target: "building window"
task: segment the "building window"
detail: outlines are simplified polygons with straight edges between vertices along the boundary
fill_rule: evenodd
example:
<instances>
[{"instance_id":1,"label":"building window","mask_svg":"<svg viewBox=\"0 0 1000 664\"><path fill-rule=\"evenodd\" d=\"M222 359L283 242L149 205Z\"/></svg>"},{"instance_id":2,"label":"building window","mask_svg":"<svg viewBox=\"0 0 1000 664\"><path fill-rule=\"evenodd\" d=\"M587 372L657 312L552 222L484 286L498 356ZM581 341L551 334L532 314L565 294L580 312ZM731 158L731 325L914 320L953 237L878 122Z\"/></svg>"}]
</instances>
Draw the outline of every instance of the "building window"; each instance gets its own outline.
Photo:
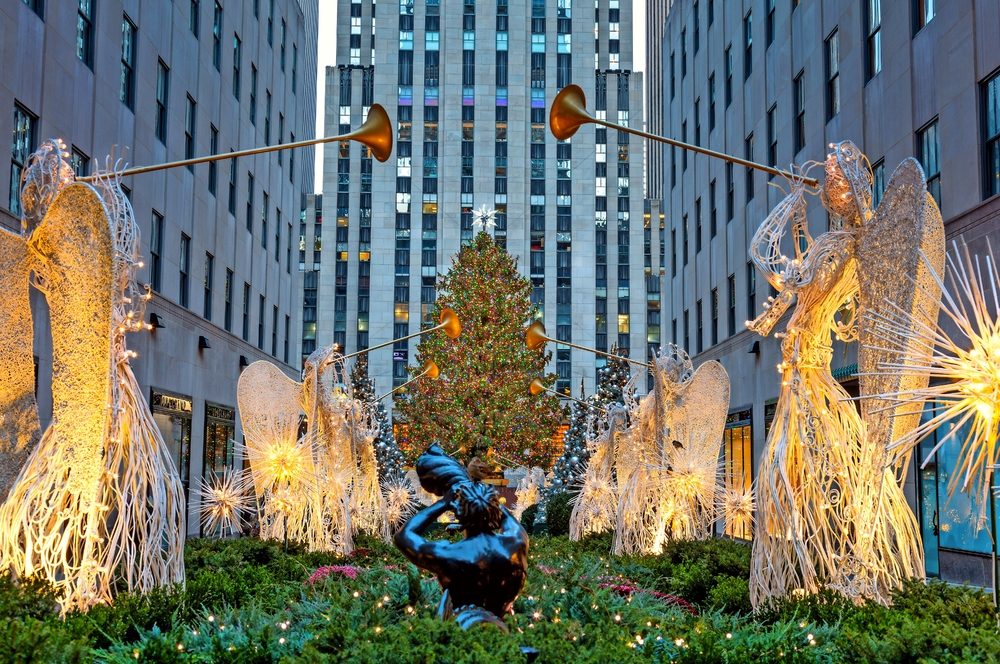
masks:
<instances>
[{"instance_id":1,"label":"building window","mask_svg":"<svg viewBox=\"0 0 1000 664\"><path fill-rule=\"evenodd\" d=\"M265 191L262 195L262 216L261 239L261 247L266 250L267 246L268 230L268 221L269 199L269 194Z\"/></svg>"},{"instance_id":2,"label":"building window","mask_svg":"<svg viewBox=\"0 0 1000 664\"><path fill-rule=\"evenodd\" d=\"M73 146L71 150L70 166L77 178L88 176L89 164L89 158L84 153L74 146Z\"/></svg>"},{"instance_id":3,"label":"building window","mask_svg":"<svg viewBox=\"0 0 1000 664\"><path fill-rule=\"evenodd\" d=\"M754 177L755 169L747 167L745 173L746 200L748 204L754 197ZM753 161L754 138L752 133L745 138L745 159L748 161Z\"/></svg>"},{"instance_id":4,"label":"building window","mask_svg":"<svg viewBox=\"0 0 1000 664\"><path fill-rule=\"evenodd\" d=\"M242 338L245 342L249 342L249 321L250 303L251 289L250 284L244 282L243 297L243 309L242 332Z\"/></svg>"},{"instance_id":5,"label":"building window","mask_svg":"<svg viewBox=\"0 0 1000 664\"><path fill-rule=\"evenodd\" d=\"M675 96L676 89L675 80L675 53L671 51L670 60L670 92L671 100L673 100Z\"/></svg>"},{"instance_id":6,"label":"building window","mask_svg":"<svg viewBox=\"0 0 1000 664\"><path fill-rule=\"evenodd\" d=\"M797 75L793 81L793 108L795 120L794 129L794 151L796 154L805 147L805 102L804 79L804 70Z\"/></svg>"},{"instance_id":7,"label":"building window","mask_svg":"<svg viewBox=\"0 0 1000 664\"><path fill-rule=\"evenodd\" d=\"M733 336L736 332L736 284L735 273L728 276L728 303L727 332L728 336Z\"/></svg>"},{"instance_id":8,"label":"building window","mask_svg":"<svg viewBox=\"0 0 1000 664\"><path fill-rule=\"evenodd\" d=\"M927 190L932 195L939 207L941 206L941 195L938 122L937 117L933 121L917 132L917 136L919 148L920 159L927 181Z\"/></svg>"},{"instance_id":9,"label":"building window","mask_svg":"<svg viewBox=\"0 0 1000 664\"><path fill-rule=\"evenodd\" d=\"M206 253L205 260L204 293L203 312L203 316L206 320L211 321L213 312L213 296L214 274L214 257L211 253Z\"/></svg>"},{"instance_id":10,"label":"building window","mask_svg":"<svg viewBox=\"0 0 1000 664\"><path fill-rule=\"evenodd\" d=\"M135 91L135 48L136 26L123 13L122 28L121 78L120 85L120 99L129 109L134 111Z\"/></svg>"},{"instance_id":11,"label":"building window","mask_svg":"<svg viewBox=\"0 0 1000 664\"><path fill-rule=\"evenodd\" d=\"M165 144L166 140L167 124L167 111L169 87L169 69L162 60L158 60L158 65L156 95L156 111L154 132L156 137L160 142Z\"/></svg>"},{"instance_id":12,"label":"building window","mask_svg":"<svg viewBox=\"0 0 1000 664\"><path fill-rule=\"evenodd\" d=\"M710 237L713 238L717 235L717 215L716 192L716 182L713 178L709 185L710 218Z\"/></svg>"},{"instance_id":13,"label":"building window","mask_svg":"<svg viewBox=\"0 0 1000 664\"><path fill-rule=\"evenodd\" d=\"M94 0L78 0L76 50L79 60L89 67L93 69L93 18Z\"/></svg>"},{"instance_id":14,"label":"building window","mask_svg":"<svg viewBox=\"0 0 1000 664\"><path fill-rule=\"evenodd\" d=\"M271 108L272 106L272 96L270 92L266 91L265 111L264 128L264 141L266 147L270 145Z\"/></svg>"},{"instance_id":15,"label":"building window","mask_svg":"<svg viewBox=\"0 0 1000 664\"><path fill-rule=\"evenodd\" d=\"M279 318L279 314L278 307L273 305L271 345L271 355L276 358L277 356L277 333Z\"/></svg>"},{"instance_id":16,"label":"building window","mask_svg":"<svg viewBox=\"0 0 1000 664\"><path fill-rule=\"evenodd\" d=\"M268 0L269 2L267 25L267 41L269 46L273 46L273 28L274 6L274 0Z\"/></svg>"},{"instance_id":17,"label":"building window","mask_svg":"<svg viewBox=\"0 0 1000 664\"><path fill-rule=\"evenodd\" d=\"M727 162L725 166L726 183L727 199L726 203L727 223L733 220L734 216L735 193L734 174L733 164L731 162Z\"/></svg>"},{"instance_id":18,"label":"building window","mask_svg":"<svg viewBox=\"0 0 1000 664\"><path fill-rule=\"evenodd\" d=\"M188 94L185 122L185 159L193 159L195 156L195 139L196 117L196 103ZM187 167L189 171L193 172L193 165L189 164Z\"/></svg>"},{"instance_id":19,"label":"building window","mask_svg":"<svg viewBox=\"0 0 1000 664\"><path fill-rule=\"evenodd\" d=\"M884 159L880 159L872 165L873 182L872 191L872 203L873 207L877 207L880 202L885 190L885 168Z\"/></svg>"},{"instance_id":20,"label":"building window","mask_svg":"<svg viewBox=\"0 0 1000 664\"><path fill-rule=\"evenodd\" d=\"M285 58L286 36L286 22L283 18L281 22L279 35L280 55L280 68L283 73L285 70Z\"/></svg>"},{"instance_id":21,"label":"building window","mask_svg":"<svg viewBox=\"0 0 1000 664\"><path fill-rule=\"evenodd\" d=\"M697 54L700 47L700 20L699 3L695 0L692 7L693 21L693 45L694 53Z\"/></svg>"},{"instance_id":22,"label":"building window","mask_svg":"<svg viewBox=\"0 0 1000 664\"><path fill-rule=\"evenodd\" d=\"M725 478L726 488L740 495L746 495L751 491L752 481L752 411L748 409L727 416L723 440L723 463L722 474ZM725 534L730 537L747 540L752 538L752 524L749 519L726 521L725 526Z\"/></svg>"},{"instance_id":23,"label":"building window","mask_svg":"<svg viewBox=\"0 0 1000 664\"><path fill-rule=\"evenodd\" d=\"M189 27L195 38L199 39L200 13L200 0L190 0L189 11Z\"/></svg>"},{"instance_id":24,"label":"building window","mask_svg":"<svg viewBox=\"0 0 1000 664\"><path fill-rule=\"evenodd\" d=\"M233 467L234 457L235 421L236 414L234 409L206 402L205 406L204 475L207 479L213 475L222 475ZM203 535L217 535L222 533L211 533L204 530Z\"/></svg>"},{"instance_id":25,"label":"building window","mask_svg":"<svg viewBox=\"0 0 1000 664\"><path fill-rule=\"evenodd\" d=\"M768 111L767 120L768 156L768 167L777 168L777 128L776 105L773 105ZM773 174L768 174L768 180L773 179Z\"/></svg>"},{"instance_id":26,"label":"building window","mask_svg":"<svg viewBox=\"0 0 1000 664\"><path fill-rule=\"evenodd\" d=\"M752 73L752 12L748 12L743 22L744 34L744 46L745 50L744 67L744 80L748 79Z\"/></svg>"},{"instance_id":27,"label":"building window","mask_svg":"<svg viewBox=\"0 0 1000 664\"><path fill-rule=\"evenodd\" d=\"M703 307L702 300L696 300L696 352L700 353L704 350L703 345Z\"/></svg>"},{"instance_id":28,"label":"building window","mask_svg":"<svg viewBox=\"0 0 1000 664\"><path fill-rule=\"evenodd\" d=\"M229 213L235 216L236 208L237 189L236 185L237 171L237 159L233 158L230 161L230 178L229 185L228 208Z\"/></svg>"},{"instance_id":29,"label":"building window","mask_svg":"<svg viewBox=\"0 0 1000 664\"><path fill-rule=\"evenodd\" d=\"M234 34L233 51L234 55L233 68L233 80L232 84L233 94L237 101L239 101L241 89L240 84L240 74L241 62L242 44L238 34Z\"/></svg>"},{"instance_id":30,"label":"building window","mask_svg":"<svg viewBox=\"0 0 1000 664\"><path fill-rule=\"evenodd\" d=\"M152 417L163 438L169 456L173 461L187 497L189 487L189 479L192 421L192 403L190 397L184 397L152 391L149 403Z\"/></svg>"},{"instance_id":31,"label":"building window","mask_svg":"<svg viewBox=\"0 0 1000 664\"><path fill-rule=\"evenodd\" d=\"M690 329L689 310L683 310L683 347L686 352L690 349Z\"/></svg>"},{"instance_id":32,"label":"building window","mask_svg":"<svg viewBox=\"0 0 1000 664\"><path fill-rule=\"evenodd\" d=\"M687 50L686 29L682 29L680 37L681 53L681 74L682 80L686 77L687 63Z\"/></svg>"},{"instance_id":33,"label":"building window","mask_svg":"<svg viewBox=\"0 0 1000 664\"><path fill-rule=\"evenodd\" d=\"M681 153L682 163L682 171L686 171L688 164L688 151L683 148ZM687 122L683 121L681 125L681 142L686 143L688 139L687 132Z\"/></svg>"},{"instance_id":34,"label":"building window","mask_svg":"<svg viewBox=\"0 0 1000 664\"><path fill-rule=\"evenodd\" d=\"M297 45L293 44L292 72L291 79L291 85L292 93L296 95L297 81Z\"/></svg>"},{"instance_id":35,"label":"building window","mask_svg":"<svg viewBox=\"0 0 1000 664\"><path fill-rule=\"evenodd\" d=\"M43 0L23 0L24 4L32 11L36 13L40 17L42 17L43 4Z\"/></svg>"},{"instance_id":36,"label":"building window","mask_svg":"<svg viewBox=\"0 0 1000 664\"><path fill-rule=\"evenodd\" d=\"M711 332L711 343L714 347L719 341L718 319L719 317L719 306L718 289L714 288L711 292L711 305L712 309Z\"/></svg>"},{"instance_id":37,"label":"building window","mask_svg":"<svg viewBox=\"0 0 1000 664\"><path fill-rule=\"evenodd\" d=\"M689 241L688 215L684 214L682 218L682 260L685 267L688 263Z\"/></svg>"},{"instance_id":38,"label":"building window","mask_svg":"<svg viewBox=\"0 0 1000 664\"><path fill-rule=\"evenodd\" d=\"M725 49L725 88L724 92L725 96L725 103L727 110L732 102L733 78L733 64L732 43Z\"/></svg>"},{"instance_id":39,"label":"building window","mask_svg":"<svg viewBox=\"0 0 1000 664\"><path fill-rule=\"evenodd\" d=\"M162 263L161 258L163 242L163 216L153 210L150 240L150 280L149 285L152 290L157 292L161 291Z\"/></svg>"},{"instance_id":40,"label":"building window","mask_svg":"<svg viewBox=\"0 0 1000 664\"><path fill-rule=\"evenodd\" d=\"M190 260L190 237L184 234L181 235L179 266L179 303L182 307L189 308L189 282Z\"/></svg>"},{"instance_id":41,"label":"building window","mask_svg":"<svg viewBox=\"0 0 1000 664\"><path fill-rule=\"evenodd\" d=\"M826 77L827 81L826 90L826 100L827 120L831 119L840 112L839 58L839 35L836 28L827 39L825 43Z\"/></svg>"},{"instance_id":42,"label":"building window","mask_svg":"<svg viewBox=\"0 0 1000 664\"><path fill-rule=\"evenodd\" d=\"M212 161L208 163L208 188L210 193L215 197L217 190L217 161ZM218 155L218 130L214 125L210 125L210 155Z\"/></svg>"},{"instance_id":43,"label":"building window","mask_svg":"<svg viewBox=\"0 0 1000 664\"><path fill-rule=\"evenodd\" d=\"M676 229L672 229L671 232L672 258L672 276L675 277L677 276L677 238Z\"/></svg>"},{"instance_id":44,"label":"building window","mask_svg":"<svg viewBox=\"0 0 1000 664\"><path fill-rule=\"evenodd\" d=\"M747 321L753 321L756 317L756 272L754 264L749 261L746 266L747 278Z\"/></svg>"},{"instance_id":45,"label":"building window","mask_svg":"<svg viewBox=\"0 0 1000 664\"><path fill-rule=\"evenodd\" d=\"M293 228L291 222L287 226L286 251L286 273L290 273L292 253L293 240Z\"/></svg>"},{"instance_id":46,"label":"building window","mask_svg":"<svg viewBox=\"0 0 1000 664\"><path fill-rule=\"evenodd\" d=\"M264 349L265 331L265 322L266 300L264 295L260 295L259 298L258 335L257 345L258 349L262 350Z\"/></svg>"},{"instance_id":47,"label":"building window","mask_svg":"<svg viewBox=\"0 0 1000 664\"><path fill-rule=\"evenodd\" d=\"M935 17L937 0L914 0L914 7L915 29L918 31L927 25Z\"/></svg>"},{"instance_id":48,"label":"building window","mask_svg":"<svg viewBox=\"0 0 1000 664\"><path fill-rule=\"evenodd\" d=\"M290 325L290 316L286 314L284 328L283 347L283 362L288 363L289 361L289 347Z\"/></svg>"},{"instance_id":49,"label":"building window","mask_svg":"<svg viewBox=\"0 0 1000 664\"><path fill-rule=\"evenodd\" d=\"M255 65L252 62L251 67L251 82L250 97L249 118L252 125L256 126L257 93L258 91L258 71Z\"/></svg>"},{"instance_id":50,"label":"building window","mask_svg":"<svg viewBox=\"0 0 1000 664\"><path fill-rule=\"evenodd\" d=\"M223 9L220 3L216 1L214 6L213 29L213 63L217 71L221 71L221 37L222 31Z\"/></svg>"},{"instance_id":51,"label":"building window","mask_svg":"<svg viewBox=\"0 0 1000 664\"><path fill-rule=\"evenodd\" d=\"M295 155L295 149L289 149L289 182L294 184ZM293 144L295 143L295 137L294 133L290 133L290 143Z\"/></svg>"},{"instance_id":52,"label":"building window","mask_svg":"<svg viewBox=\"0 0 1000 664\"><path fill-rule=\"evenodd\" d=\"M274 255L274 260L280 264L280 241L281 219L281 210L276 208L276 222L274 228L274 244L275 248Z\"/></svg>"},{"instance_id":53,"label":"building window","mask_svg":"<svg viewBox=\"0 0 1000 664\"><path fill-rule=\"evenodd\" d=\"M882 61L881 36L880 32L881 24L881 0L865 0L865 8L866 53L865 54L866 82L875 76L881 71Z\"/></svg>"},{"instance_id":54,"label":"building window","mask_svg":"<svg viewBox=\"0 0 1000 664\"><path fill-rule=\"evenodd\" d=\"M715 118L716 98L715 75L713 71L709 78L709 131L714 131L716 120Z\"/></svg>"},{"instance_id":55,"label":"building window","mask_svg":"<svg viewBox=\"0 0 1000 664\"><path fill-rule=\"evenodd\" d=\"M985 148L984 152L985 162L985 197L1000 194L1000 74L996 74L984 84L985 122Z\"/></svg>"},{"instance_id":56,"label":"building window","mask_svg":"<svg viewBox=\"0 0 1000 664\"><path fill-rule=\"evenodd\" d=\"M252 235L253 229L253 215L254 193L254 177L252 173L247 173L247 180L248 184L247 189L246 220L246 228Z\"/></svg>"},{"instance_id":57,"label":"building window","mask_svg":"<svg viewBox=\"0 0 1000 664\"><path fill-rule=\"evenodd\" d=\"M227 269L225 280L225 298L224 321L224 329L228 332L232 332L232 310L233 292L234 274L232 270Z\"/></svg>"},{"instance_id":58,"label":"building window","mask_svg":"<svg viewBox=\"0 0 1000 664\"><path fill-rule=\"evenodd\" d=\"M775 0L766 0L767 4L766 27L766 47L769 47L775 41Z\"/></svg>"},{"instance_id":59,"label":"building window","mask_svg":"<svg viewBox=\"0 0 1000 664\"><path fill-rule=\"evenodd\" d=\"M695 249L697 255L702 249L702 202L699 197L695 202L695 220L696 224L695 233Z\"/></svg>"}]
</instances>

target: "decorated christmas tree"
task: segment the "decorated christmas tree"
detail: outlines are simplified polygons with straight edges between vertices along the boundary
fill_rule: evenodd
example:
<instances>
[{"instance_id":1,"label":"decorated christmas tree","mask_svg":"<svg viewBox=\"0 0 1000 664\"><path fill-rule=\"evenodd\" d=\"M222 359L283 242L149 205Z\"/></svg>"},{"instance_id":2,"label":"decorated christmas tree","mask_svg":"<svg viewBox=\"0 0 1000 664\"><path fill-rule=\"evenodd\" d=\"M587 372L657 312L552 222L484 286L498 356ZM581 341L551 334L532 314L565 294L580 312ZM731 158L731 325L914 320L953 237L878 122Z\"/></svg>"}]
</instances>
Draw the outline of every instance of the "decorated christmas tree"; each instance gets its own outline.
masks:
<instances>
[{"instance_id":1,"label":"decorated christmas tree","mask_svg":"<svg viewBox=\"0 0 1000 664\"><path fill-rule=\"evenodd\" d=\"M542 376L551 353L530 350L525 343L525 327L536 315L530 300L531 282L519 274L516 260L497 246L486 232L481 232L452 259L452 269L438 281L438 296L432 316L435 320L445 306L454 310L462 323L462 333L456 340L439 333L423 336L417 349L415 374L426 360L434 360L442 374L437 380L415 380L406 396L397 400L397 409L409 428L403 452L411 463L430 443L438 443L465 462L475 456L495 467L550 465L549 441L558 427L562 414L557 398L531 396L527 388L531 378ZM550 386L555 380L554 374L542 378Z\"/></svg>"},{"instance_id":2,"label":"decorated christmas tree","mask_svg":"<svg viewBox=\"0 0 1000 664\"><path fill-rule=\"evenodd\" d=\"M379 479L383 480L387 477L392 476L399 477L403 475L402 464L403 458L394 437L392 428L387 411L382 402L376 402L375 382L368 374L368 356L365 352L358 357L351 371L351 378L353 397L358 400L373 412L379 427L379 436L374 442Z\"/></svg>"},{"instance_id":3,"label":"decorated christmas tree","mask_svg":"<svg viewBox=\"0 0 1000 664\"><path fill-rule=\"evenodd\" d=\"M564 450L553 466L553 482L548 488L549 495L573 488L576 478L584 471L589 456L585 436L590 420L599 420L605 415L602 409L612 404L622 405L624 401L623 391L630 378L630 368L628 362L620 357L618 347L613 347L611 352L616 356L608 359L607 365L598 370L596 393L589 398L584 398L583 385L581 381L581 400L585 400L594 407L588 407L578 403L574 404L569 428L564 435Z\"/></svg>"}]
</instances>

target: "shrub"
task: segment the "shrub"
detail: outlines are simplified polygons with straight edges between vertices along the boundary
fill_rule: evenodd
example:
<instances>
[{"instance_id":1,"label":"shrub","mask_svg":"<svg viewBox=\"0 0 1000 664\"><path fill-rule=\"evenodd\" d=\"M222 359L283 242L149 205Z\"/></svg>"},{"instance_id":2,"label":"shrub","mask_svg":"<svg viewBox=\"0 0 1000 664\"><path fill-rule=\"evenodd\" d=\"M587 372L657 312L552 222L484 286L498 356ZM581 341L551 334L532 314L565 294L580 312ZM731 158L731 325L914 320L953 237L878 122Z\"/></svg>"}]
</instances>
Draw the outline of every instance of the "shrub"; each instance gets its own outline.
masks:
<instances>
[{"instance_id":1,"label":"shrub","mask_svg":"<svg viewBox=\"0 0 1000 664\"><path fill-rule=\"evenodd\" d=\"M522 513L520 521L521 525L528 532L529 536L533 533L536 516L539 509L539 504L534 504L527 507Z\"/></svg>"},{"instance_id":2,"label":"shrub","mask_svg":"<svg viewBox=\"0 0 1000 664\"><path fill-rule=\"evenodd\" d=\"M552 496L548 501L546 505L546 513L548 528L548 534L551 536L568 535L569 529L570 518L572 511L572 506L570 503L571 496L569 492L561 492Z\"/></svg>"}]
</instances>

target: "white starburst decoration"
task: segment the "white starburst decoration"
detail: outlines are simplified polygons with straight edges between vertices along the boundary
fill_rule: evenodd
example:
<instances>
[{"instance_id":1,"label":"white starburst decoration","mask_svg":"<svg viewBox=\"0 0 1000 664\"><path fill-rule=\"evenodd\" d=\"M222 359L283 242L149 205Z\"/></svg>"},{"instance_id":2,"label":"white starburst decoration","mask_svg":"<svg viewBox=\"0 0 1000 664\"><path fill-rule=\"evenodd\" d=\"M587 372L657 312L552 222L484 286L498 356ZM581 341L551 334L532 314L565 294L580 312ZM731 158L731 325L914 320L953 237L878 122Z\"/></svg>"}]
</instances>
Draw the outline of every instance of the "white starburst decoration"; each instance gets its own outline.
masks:
<instances>
[{"instance_id":1,"label":"white starburst decoration","mask_svg":"<svg viewBox=\"0 0 1000 664\"><path fill-rule=\"evenodd\" d=\"M250 475L233 469L221 476L213 473L208 480L199 478L200 512L202 523L206 531L211 532L223 531L229 529L235 532L242 532L248 512L252 507L252 487Z\"/></svg>"},{"instance_id":2,"label":"white starburst decoration","mask_svg":"<svg viewBox=\"0 0 1000 664\"><path fill-rule=\"evenodd\" d=\"M481 227L487 231L496 226L496 216L499 212L495 209L487 209L485 204L472 213L473 217L472 225Z\"/></svg>"}]
</instances>

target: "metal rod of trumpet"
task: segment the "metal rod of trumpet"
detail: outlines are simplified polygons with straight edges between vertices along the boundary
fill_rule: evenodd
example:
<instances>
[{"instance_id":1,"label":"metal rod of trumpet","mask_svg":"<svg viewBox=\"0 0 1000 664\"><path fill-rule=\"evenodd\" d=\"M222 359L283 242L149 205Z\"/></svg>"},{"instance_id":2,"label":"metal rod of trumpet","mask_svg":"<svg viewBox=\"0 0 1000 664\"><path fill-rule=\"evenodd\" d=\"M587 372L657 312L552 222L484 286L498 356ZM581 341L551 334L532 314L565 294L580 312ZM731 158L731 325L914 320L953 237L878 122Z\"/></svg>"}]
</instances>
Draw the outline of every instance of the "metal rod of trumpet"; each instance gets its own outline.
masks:
<instances>
[{"instance_id":1,"label":"metal rod of trumpet","mask_svg":"<svg viewBox=\"0 0 1000 664\"><path fill-rule=\"evenodd\" d=\"M605 411L604 408L572 396L573 395L563 394L543 386L540 389L553 395L561 399L568 399L578 403L585 407L600 411Z\"/></svg>"},{"instance_id":2,"label":"metal rod of trumpet","mask_svg":"<svg viewBox=\"0 0 1000 664\"><path fill-rule=\"evenodd\" d=\"M586 100L582 88L576 85L570 85L562 89L554 100L550 110L550 130L557 139L564 140L573 134L581 124L590 123L624 132L683 149L772 174L800 180L812 187L818 187L818 180L778 169L748 160L687 143L649 133L596 118L586 111Z\"/></svg>"},{"instance_id":3,"label":"metal rod of trumpet","mask_svg":"<svg viewBox=\"0 0 1000 664\"><path fill-rule=\"evenodd\" d=\"M407 340L442 329L446 329L446 333L452 338L456 338L459 332L453 333L456 327L460 333L460 328L457 317L450 309L446 309L442 314L441 323L434 327L424 330L368 348L357 351L354 353L342 356L340 360L345 361L356 356L400 342Z\"/></svg>"},{"instance_id":4,"label":"metal rod of trumpet","mask_svg":"<svg viewBox=\"0 0 1000 664\"><path fill-rule=\"evenodd\" d=\"M121 177L180 167L192 166L197 164L228 159L232 159L259 154L311 146L344 140L353 140L363 135L361 130L366 129L366 125L373 129L375 124L379 122L386 122L388 116L380 104L373 104L369 110L369 116L374 123L369 126L367 120L358 130L339 136L327 137L271 146L261 147L158 164L125 169L118 174ZM385 123L389 128L388 137L388 151L379 151L375 153L378 161L385 161L391 152L391 124ZM98 179L97 174L83 177L76 178L76 182L92 182ZM381 118L385 114L385 119Z\"/></svg>"},{"instance_id":5,"label":"metal rod of trumpet","mask_svg":"<svg viewBox=\"0 0 1000 664\"><path fill-rule=\"evenodd\" d=\"M411 383L429 374L435 379L439 374L439 370L436 364L432 360L425 363L422 372L413 377L402 384L394 388L385 394L377 398L375 401L380 401L385 398L402 389Z\"/></svg>"},{"instance_id":6,"label":"metal rod of trumpet","mask_svg":"<svg viewBox=\"0 0 1000 664\"><path fill-rule=\"evenodd\" d=\"M625 356L619 355L577 345L564 341L560 341L549 338L549 341L562 345L577 349L612 358L623 360L629 363L649 369L653 368L650 364L629 358Z\"/></svg>"}]
</instances>

